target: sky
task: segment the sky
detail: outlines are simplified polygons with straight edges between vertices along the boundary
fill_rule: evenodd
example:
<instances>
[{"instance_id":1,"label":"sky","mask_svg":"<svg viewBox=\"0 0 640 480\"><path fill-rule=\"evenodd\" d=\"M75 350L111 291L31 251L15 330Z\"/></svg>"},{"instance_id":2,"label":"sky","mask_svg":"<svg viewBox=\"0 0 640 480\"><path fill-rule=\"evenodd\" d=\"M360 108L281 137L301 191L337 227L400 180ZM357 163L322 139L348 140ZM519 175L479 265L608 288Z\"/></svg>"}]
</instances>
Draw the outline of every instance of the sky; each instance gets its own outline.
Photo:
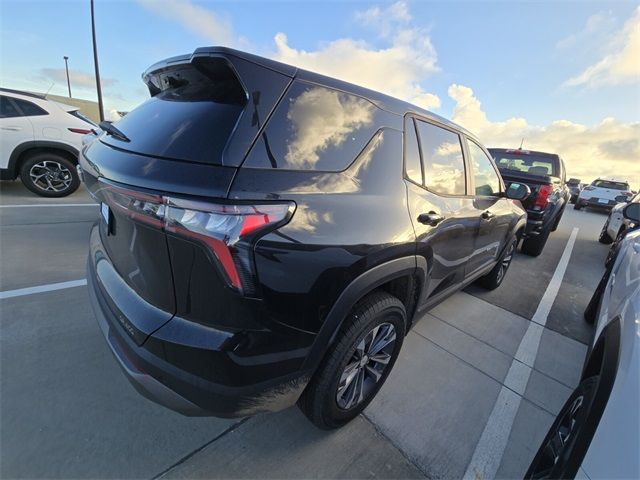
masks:
<instances>
[{"instance_id":1,"label":"sky","mask_svg":"<svg viewBox=\"0 0 640 480\"><path fill-rule=\"evenodd\" d=\"M489 147L518 147L523 138L525 148L559 153L565 160L569 175L589 182L599 176L629 179L637 190L640 186L640 6L639 2L556 1L471 2L459 1L335 1L313 2L291 1L95 0L96 25L101 77L106 110L131 110L150 95L139 76L150 65L169 56L188 53L201 46L224 45L245 50L369 87L409 101L459 123L474 133ZM95 100L89 1L60 1L0 0L0 86L67 95L63 56L68 55L73 96Z\"/></svg>"}]
</instances>

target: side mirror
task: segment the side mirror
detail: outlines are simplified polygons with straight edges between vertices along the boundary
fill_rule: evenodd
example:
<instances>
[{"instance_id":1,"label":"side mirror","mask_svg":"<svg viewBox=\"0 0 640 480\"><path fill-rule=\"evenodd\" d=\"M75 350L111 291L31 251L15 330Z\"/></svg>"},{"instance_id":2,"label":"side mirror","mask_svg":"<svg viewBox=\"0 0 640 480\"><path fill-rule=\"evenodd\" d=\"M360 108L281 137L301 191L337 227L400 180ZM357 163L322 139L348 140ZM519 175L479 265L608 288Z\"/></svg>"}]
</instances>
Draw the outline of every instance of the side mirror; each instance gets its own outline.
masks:
<instances>
[{"instance_id":1,"label":"side mirror","mask_svg":"<svg viewBox=\"0 0 640 480\"><path fill-rule=\"evenodd\" d=\"M517 200L521 201L525 199L531 194L531 190L526 184L520 183L514 183L516 182L510 184L505 193L505 196L510 199Z\"/></svg>"},{"instance_id":2,"label":"side mirror","mask_svg":"<svg viewBox=\"0 0 640 480\"><path fill-rule=\"evenodd\" d=\"M630 203L626 206L625 206L622 212L624 217L629 220L636 224L640 224L640 203Z\"/></svg>"}]
</instances>

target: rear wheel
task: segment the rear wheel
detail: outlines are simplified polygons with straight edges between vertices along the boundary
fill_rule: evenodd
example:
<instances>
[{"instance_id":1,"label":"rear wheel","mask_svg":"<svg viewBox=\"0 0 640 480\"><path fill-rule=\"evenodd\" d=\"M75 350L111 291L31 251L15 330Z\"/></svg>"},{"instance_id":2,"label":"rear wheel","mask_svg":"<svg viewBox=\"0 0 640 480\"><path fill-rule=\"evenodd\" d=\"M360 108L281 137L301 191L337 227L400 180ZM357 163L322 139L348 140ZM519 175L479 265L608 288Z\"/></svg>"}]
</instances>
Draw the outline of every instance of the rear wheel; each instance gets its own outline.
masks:
<instances>
[{"instance_id":1,"label":"rear wheel","mask_svg":"<svg viewBox=\"0 0 640 480\"><path fill-rule=\"evenodd\" d=\"M377 291L367 296L356 305L345 321L336 341L330 348L320 366L299 400L298 405L313 424L322 429L333 429L344 425L357 416L375 396L385 381L397 358L405 335L406 315L404 305L395 297L385 292Z\"/></svg>"},{"instance_id":2,"label":"rear wheel","mask_svg":"<svg viewBox=\"0 0 640 480\"><path fill-rule=\"evenodd\" d=\"M610 244L614 241L613 240L609 235L607 230L609 225L609 219L607 219L600 233L598 241L603 244Z\"/></svg>"},{"instance_id":3,"label":"rear wheel","mask_svg":"<svg viewBox=\"0 0 640 480\"><path fill-rule=\"evenodd\" d=\"M48 197L61 197L66 196L74 192L80 186L80 180L77 173L75 165L68 159L63 156L53 152L43 152L32 155L24 161L20 169L20 175L22 183L31 191L41 196Z\"/></svg>"},{"instance_id":4,"label":"rear wheel","mask_svg":"<svg viewBox=\"0 0 640 480\"><path fill-rule=\"evenodd\" d=\"M548 229L535 236L533 236L525 239L522 244L521 250L524 254L535 257L539 256L542 252L550 234L550 230Z\"/></svg>"},{"instance_id":5,"label":"rear wheel","mask_svg":"<svg viewBox=\"0 0 640 480\"><path fill-rule=\"evenodd\" d=\"M518 241L518 237L513 237L500 260L488 274L478 279L477 283L484 288L488 290L492 290L498 287L502 282L507 272L516 250Z\"/></svg>"},{"instance_id":6,"label":"rear wheel","mask_svg":"<svg viewBox=\"0 0 640 480\"><path fill-rule=\"evenodd\" d=\"M586 423L593 400L597 391L598 377L594 376L583 380L566 402L549 431L524 477L526 479L567 478L573 478L576 472L572 471L578 466L573 466L572 455L577 439Z\"/></svg>"}]
</instances>

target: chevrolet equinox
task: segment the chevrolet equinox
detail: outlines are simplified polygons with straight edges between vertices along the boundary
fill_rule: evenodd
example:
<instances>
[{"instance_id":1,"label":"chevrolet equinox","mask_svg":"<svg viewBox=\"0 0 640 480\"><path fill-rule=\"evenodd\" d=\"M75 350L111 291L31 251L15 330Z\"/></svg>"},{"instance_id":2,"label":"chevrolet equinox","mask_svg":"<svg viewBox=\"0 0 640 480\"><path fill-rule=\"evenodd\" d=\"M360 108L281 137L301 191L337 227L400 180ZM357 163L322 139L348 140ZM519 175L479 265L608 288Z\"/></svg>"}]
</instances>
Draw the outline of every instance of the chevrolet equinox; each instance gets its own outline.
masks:
<instances>
[{"instance_id":1,"label":"chevrolet equinox","mask_svg":"<svg viewBox=\"0 0 640 480\"><path fill-rule=\"evenodd\" d=\"M103 124L98 137L81 151L79 170L90 193L101 204L101 218L91 231L88 270L90 300L105 338L127 377L140 393L165 406L188 415L244 416L298 405L314 424L325 429L340 427L364 410L388 377L414 319L474 280L491 290L502 283L527 220L519 201L529 194L528 186L514 183L506 191L489 153L472 134L444 119L405 102L331 78L235 50L213 46L155 64L142 75L152 97L114 124Z\"/></svg>"}]
</instances>

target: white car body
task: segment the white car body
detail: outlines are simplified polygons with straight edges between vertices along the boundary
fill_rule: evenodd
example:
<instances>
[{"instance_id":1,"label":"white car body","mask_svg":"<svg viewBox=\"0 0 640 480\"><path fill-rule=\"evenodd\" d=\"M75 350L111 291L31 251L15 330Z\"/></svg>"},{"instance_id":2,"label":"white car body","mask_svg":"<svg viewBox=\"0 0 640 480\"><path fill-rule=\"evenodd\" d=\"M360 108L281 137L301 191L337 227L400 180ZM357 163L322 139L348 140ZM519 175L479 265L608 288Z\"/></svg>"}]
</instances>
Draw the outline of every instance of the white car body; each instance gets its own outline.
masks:
<instances>
[{"instance_id":1,"label":"white car body","mask_svg":"<svg viewBox=\"0 0 640 480\"><path fill-rule=\"evenodd\" d=\"M620 202L616 197L625 196L631 196L628 182L621 180L606 179L598 178L589 185L585 187L580 193L576 202L583 206L611 208ZM609 188L601 186L608 183L613 184L624 184L623 188Z\"/></svg>"},{"instance_id":2,"label":"white car body","mask_svg":"<svg viewBox=\"0 0 640 480\"><path fill-rule=\"evenodd\" d=\"M89 121L74 116L71 112L77 112L79 108L47 100L39 96L0 88L0 97L5 97L1 100L16 114L9 114L5 111L0 112L0 168L3 179L14 179L18 176L17 156L32 146L59 148L70 153L75 153L76 157L82 146L82 137L94 127ZM19 107L27 104L36 106L40 113L34 115L24 114L25 110Z\"/></svg>"},{"instance_id":3,"label":"white car body","mask_svg":"<svg viewBox=\"0 0 640 480\"><path fill-rule=\"evenodd\" d=\"M593 346L595 345L605 327L612 321L620 321L620 341L617 370L610 395L586 454L577 477L585 476L591 480L617 478L640 478L640 231L634 231L627 234L623 241L602 297L598 314Z\"/></svg>"},{"instance_id":4,"label":"white car body","mask_svg":"<svg viewBox=\"0 0 640 480\"><path fill-rule=\"evenodd\" d=\"M626 229L629 222L625 220L622 212L625 206L629 204L626 202L622 202L613 207L609 215L607 222L607 233L612 240L615 240L621 231L624 224ZM640 203L640 194L636 194L634 198L630 201L633 202Z\"/></svg>"}]
</instances>

